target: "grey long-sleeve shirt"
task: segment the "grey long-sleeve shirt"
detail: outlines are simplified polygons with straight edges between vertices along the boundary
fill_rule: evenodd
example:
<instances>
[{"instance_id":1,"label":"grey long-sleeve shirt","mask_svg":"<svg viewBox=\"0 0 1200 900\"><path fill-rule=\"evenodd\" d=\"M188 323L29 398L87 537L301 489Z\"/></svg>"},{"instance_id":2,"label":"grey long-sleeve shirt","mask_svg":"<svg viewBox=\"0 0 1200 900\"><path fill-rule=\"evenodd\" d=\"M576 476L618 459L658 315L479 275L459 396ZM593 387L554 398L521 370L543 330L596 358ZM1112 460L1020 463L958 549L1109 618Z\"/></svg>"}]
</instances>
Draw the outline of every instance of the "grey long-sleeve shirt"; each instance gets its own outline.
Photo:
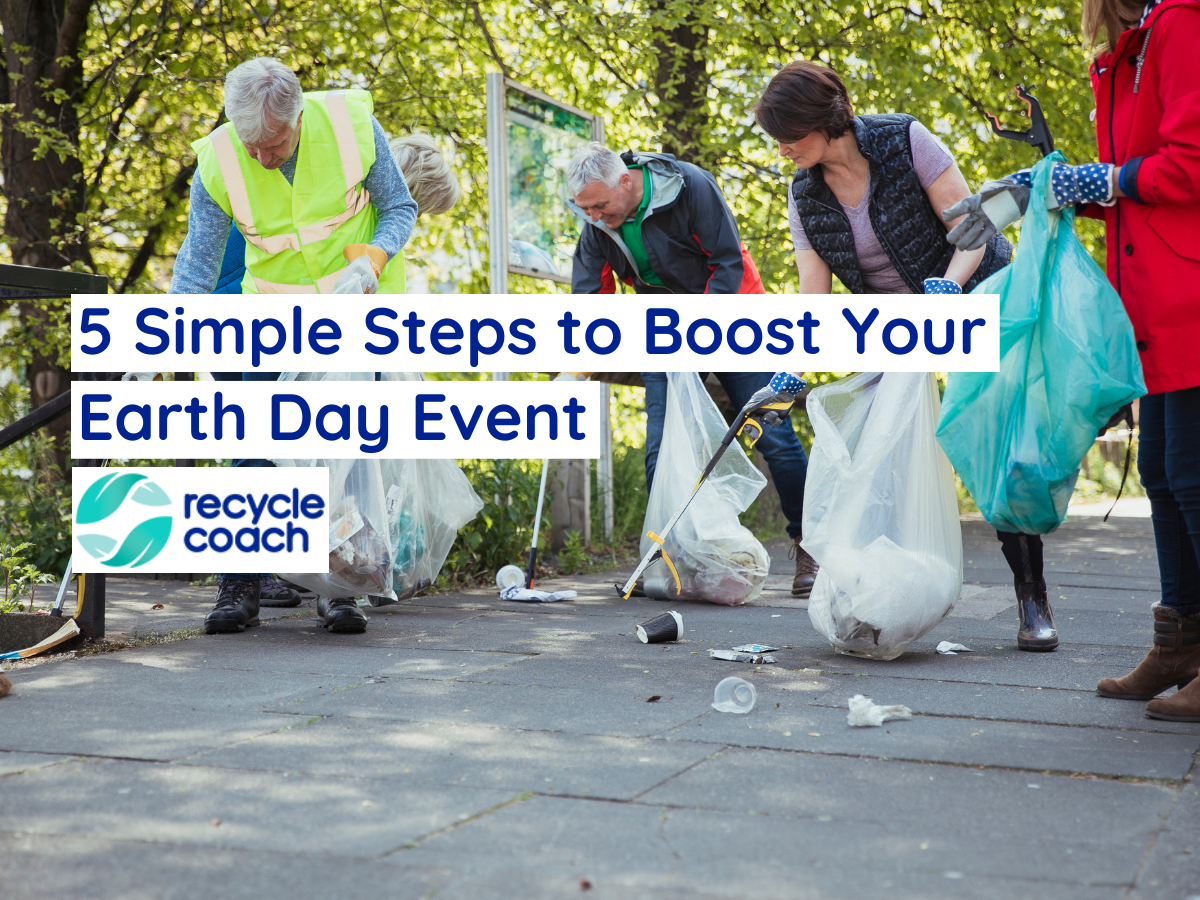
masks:
<instances>
[{"instance_id":1,"label":"grey long-sleeve shirt","mask_svg":"<svg viewBox=\"0 0 1200 900\"><path fill-rule=\"evenodd\" d=\"M224 251L232 221L206 190L197 171L191 181L188 232L177 256L168 294L207 294L212 292L220 274ZM389 149L387 136L376 119L372 117L376 159L365 177L364 186L370 193L371 203L377 210L379 218L370 243L384 250L390 259L400 251L409 239L417 218L417 206ZM293 181L300 146L279 170L291 185Z\"/></svg>"}]
</instances>

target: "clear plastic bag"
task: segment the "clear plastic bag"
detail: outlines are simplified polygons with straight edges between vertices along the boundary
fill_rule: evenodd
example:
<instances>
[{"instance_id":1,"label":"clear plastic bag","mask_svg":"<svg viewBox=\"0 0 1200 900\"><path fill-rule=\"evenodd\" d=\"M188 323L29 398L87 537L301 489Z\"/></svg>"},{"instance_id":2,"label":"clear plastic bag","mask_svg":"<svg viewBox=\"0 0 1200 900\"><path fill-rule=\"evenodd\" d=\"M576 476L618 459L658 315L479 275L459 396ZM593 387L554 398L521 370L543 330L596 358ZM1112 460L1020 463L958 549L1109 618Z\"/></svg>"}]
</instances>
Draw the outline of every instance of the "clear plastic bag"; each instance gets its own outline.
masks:
<instances>
[{"instance_id":1,"label":"clear plastic bag","mask_svg":"<svg viewBox=\"0 0 1200 900\"><path fill-rule=\"evenodd\" d=\"M938 389L932 373L860 373L811 391L806 404L815 435L807 474L802 545L821 566L809 600L809 619L839 653L889 660L900 656L912 642L932 629L950 612L962 589L961 535L952 467L934 437L939 408Z\"/></svg>"},{"instance_id":2,"label":"clear plastic bag","mask_svg":"<svg viewBox=\"0 0 1200 900\"><path fill-rule=\"evenodd\" d=\"M330 487L330 536L329 573L285 573L286 578L325 597L366 596L372 606L381 606L411 597L434 582L455 540L458 530L475 516L483 505L454 460L369 459L355 460L272 460L277 466L328 466ZM301 373L288 380L375 381L374 373ZM418 373L382 373L382 381L422 380Z\"/></svg>"},{"instance_id":3,"label":"clear plastic bag","mask_svg":"<svg viewBox=\"0 0 1200 900\"><path fill-rule=\"evenodd\" d=\"M724 605L738 605L759 596L769 571L770 558L760 542L740 523L737 515L750 506L767 482L737 444L730 447L668 536L663 549L677 568L681 589L676 591L675 581L665 562L654 563L643 576L646 595L659 598L705 600ZM663 439L644 523L641 551L643 555L653 546L645 531L659 534L693 488L729 427L696 373L670 373Z\"/></svg>"}]
</instances>

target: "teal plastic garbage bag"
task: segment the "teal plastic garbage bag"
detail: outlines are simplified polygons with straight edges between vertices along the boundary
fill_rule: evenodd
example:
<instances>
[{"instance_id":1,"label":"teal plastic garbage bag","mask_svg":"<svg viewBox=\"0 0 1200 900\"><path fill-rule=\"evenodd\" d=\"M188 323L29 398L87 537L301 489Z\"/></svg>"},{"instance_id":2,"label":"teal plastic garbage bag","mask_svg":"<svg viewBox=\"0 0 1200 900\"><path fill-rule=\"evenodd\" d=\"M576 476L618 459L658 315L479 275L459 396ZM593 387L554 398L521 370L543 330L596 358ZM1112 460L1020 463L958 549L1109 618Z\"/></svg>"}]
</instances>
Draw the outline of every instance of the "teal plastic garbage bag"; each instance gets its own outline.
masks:
<instances>
[{"instance_id":1,"label":"teal plastic garbage bag","mask_svg":"<svg viewBox=\"0 0 1200 900\"><path fill-rule=\"evenodd\" d=\"M1045 203L1053 163L1064 159L1057 151L1033 167L1033 186L1013 263L982 282L972 293L999 293L1001 320L999 372L950 374L936 436L989 524L1000 531L1046 534L1063 522L1081 463L1098 432L1118 409L1146 392L1132 328L1119 297L1075 235L1072 208L1049 213Z\"/></svg>"}]
</instances>

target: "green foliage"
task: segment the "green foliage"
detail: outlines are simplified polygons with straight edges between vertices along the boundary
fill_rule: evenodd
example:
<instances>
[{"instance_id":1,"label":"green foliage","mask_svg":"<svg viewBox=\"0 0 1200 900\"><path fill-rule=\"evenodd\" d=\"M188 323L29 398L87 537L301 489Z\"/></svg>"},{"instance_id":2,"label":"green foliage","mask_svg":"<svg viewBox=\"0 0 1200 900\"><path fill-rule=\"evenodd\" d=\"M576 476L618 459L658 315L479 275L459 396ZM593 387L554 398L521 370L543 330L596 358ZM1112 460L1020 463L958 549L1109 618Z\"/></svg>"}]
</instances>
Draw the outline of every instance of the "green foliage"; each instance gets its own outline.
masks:
<instances>
[{"instance_id":1,"label":"green foliage","mask_svg":"<svg viewBox=\"0 0 1200 900\"><path fill-rule=\"evenodd\" d=\"M492 579L498 569L507 564L524 566L532 535L542 463L534 460L461 460L461 466L484 505L478 516L460 530L443 570L449 578L458 583L486 582ZM542 517L540 546L544 547L550 526L549 504L544 505Z\"/></svg>"},{"instance_id":2,"label":"green foliage","mask_svg":"<svg viewBox=\"0 0 1200 900\"><path fill-rule=\"evenodd\" d=\"M41 572L38 567L27 560L25 555L32 545L26 542L14 545L0 543L0 567L4 572L4 596L0 600L0 613L20 611L23 601L28 603L28 612L32 612L36 589L40 585L54 583L54 577Z\"/></svg>"},{"instance_id":3,"label":"green foliage","mask_svg":"<svg viewBox=\"0 0 1200 900\"><path fill-rule=\"evenodd\" d=\"M566 537L564 546L555 556L557 575L570 575L588 571L592 564L592 559L583 543L581 535L578 531L571 531Z\"/></svg>"},{"instance_id":4,"label":"green foliage","mask_svg":"<svg viewBox=\"0 0 1200 900\"><path fill-rule=\"evenodd\" d=\"M44 437L33 435L0 452L0 541L28 544L28 560L41 571L63 572L70 554L70 488L61 471L51 464Z\"/></svg>"}]
</instances>

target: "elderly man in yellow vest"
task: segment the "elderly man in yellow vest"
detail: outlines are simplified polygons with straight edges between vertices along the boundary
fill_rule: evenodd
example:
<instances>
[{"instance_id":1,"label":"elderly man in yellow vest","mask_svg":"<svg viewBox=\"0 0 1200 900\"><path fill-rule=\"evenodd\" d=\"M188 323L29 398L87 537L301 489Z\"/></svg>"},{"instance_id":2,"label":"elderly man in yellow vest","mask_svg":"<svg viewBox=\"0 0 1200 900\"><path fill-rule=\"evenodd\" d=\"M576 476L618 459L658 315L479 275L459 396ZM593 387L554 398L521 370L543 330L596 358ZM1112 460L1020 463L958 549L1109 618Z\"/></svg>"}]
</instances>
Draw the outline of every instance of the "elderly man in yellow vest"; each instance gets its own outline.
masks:
<instances>
[{"instance_id":1,"label":"elderly man in yellow vest","mask_svg":"<svg viewBox=\"0 0 1200 900\"><path fill-rule=\"evenodd\" d=\"M371 95L361 89L304 93L294 73L276 59L258 57L233 69L225 80L225 110L230 121L194 144L198 165L191 185L188 233L177 256L169 294L211 294L218 279L231 226L236 226L246 241L242 293L403 293L406 285L402 250L415 224L418 212L381 127L373 116ZM240 632L259 623L260 573L219 575L217 603L204 622L209 634ZM352 598L334 598L324 615L326 628L333 633L362 633L368 622ZM246 380L274 380L276 372L243 375ZM266 460L238 460L237 465L270 466Z\"/></svg>"},{"instance_id":2,"label":"elderly man in yellow vest","mask_svg":"<svg viewBox=\"0 0 1200 900\"><path fill-rule=\"evenodd\" d=\"M242 293L404 293L405 275L401 251L415 224L418 209L388 148L386 135L374 117L371 95L362 89L304 93L295 74L278 60L262 57L241 64L228 74L225 84L225 110L230 121L194 144L198 165L191 185L188 233L177 257L169 293L208 294L216 284L231 223L246 239L246 270Z\"/></svg>"}]
</instances>

